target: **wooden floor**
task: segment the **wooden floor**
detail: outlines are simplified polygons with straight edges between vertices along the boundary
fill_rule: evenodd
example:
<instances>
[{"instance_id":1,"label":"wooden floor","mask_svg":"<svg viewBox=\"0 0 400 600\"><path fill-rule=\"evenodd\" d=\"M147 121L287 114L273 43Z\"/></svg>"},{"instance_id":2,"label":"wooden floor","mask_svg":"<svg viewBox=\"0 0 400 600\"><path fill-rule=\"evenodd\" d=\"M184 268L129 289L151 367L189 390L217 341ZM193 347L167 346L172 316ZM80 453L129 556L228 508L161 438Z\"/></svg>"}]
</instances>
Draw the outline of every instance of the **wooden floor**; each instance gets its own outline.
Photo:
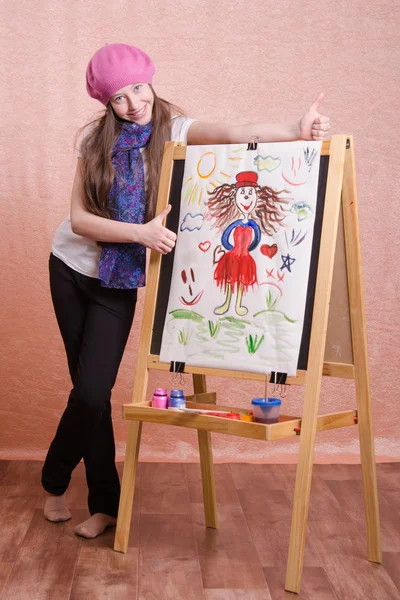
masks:
<instances>
[{"instance_id":1,"label":"wooden floor","mask_svg":"<svg viewBox=\"0 0 400 600\"><path fill-rule=\"evenodd\" d=\"M51 524L42 517L43 495L40 485L41 462L23 461L0 461L0 599L6 600L280 600L297 597L283 590L287 555L295 472L295 466L232 464L215 465L220 530L205 529L204 524L199 465L140 463L129 552L125 555L112 551L114 529L94 540L83 540L72 533L74 525L87 518L85 477L81 464L74 474L68 496L73 519L67 523ZM400 600L400 464L380 464L378 468L382 538L384 555L383 566L367 562L360 467L346 465L315 466L309 520L309 527L302 589L298 600Z\"/></svg>"}]
</instances>

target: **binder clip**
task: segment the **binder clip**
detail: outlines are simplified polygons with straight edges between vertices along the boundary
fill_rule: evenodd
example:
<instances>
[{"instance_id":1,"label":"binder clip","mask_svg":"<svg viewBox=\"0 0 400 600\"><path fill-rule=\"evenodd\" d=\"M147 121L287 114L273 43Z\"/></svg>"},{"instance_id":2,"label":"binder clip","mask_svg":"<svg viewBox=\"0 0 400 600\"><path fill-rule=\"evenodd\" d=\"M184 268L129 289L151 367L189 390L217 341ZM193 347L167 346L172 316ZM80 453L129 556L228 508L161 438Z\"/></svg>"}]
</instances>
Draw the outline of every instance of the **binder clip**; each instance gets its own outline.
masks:
<instances>
[{"instance_id":1,"label":"binder clip","mask_svg":"<svg viewBox=\"0 0 400 600\"><path fill-rule=\"evenodd\" d=\"M252 136L251 140L248 144L247 148L248 152L249 150L256 151L257 149L257 145L259 141L259 138L255 136Z\"/></svg>"},{"instance_id":2,"label":"binder clip","mask_svg":"<svg viewBox=\"0 0 400 600\"><path fill-rule=\"evenodd\" d=\"M287 395L286 386L287 374L278 372L271 372L270 382L275 384L272 392L274 396L276 395L282 397L280 398L285 398Z\"/></svg>"},{"instance_id":3,"label":"binder clip","mask_svg":"<svg viewBox=\"0 0 400 600\"><path fill-rule=\"evenodd\" d=\"M172 380L172 384L175 385L182 385L184 382L184 376L185 362L173 361L170 362L170 367L169 371L173 373L174 373Z\"/></svg>"}]
</instances>

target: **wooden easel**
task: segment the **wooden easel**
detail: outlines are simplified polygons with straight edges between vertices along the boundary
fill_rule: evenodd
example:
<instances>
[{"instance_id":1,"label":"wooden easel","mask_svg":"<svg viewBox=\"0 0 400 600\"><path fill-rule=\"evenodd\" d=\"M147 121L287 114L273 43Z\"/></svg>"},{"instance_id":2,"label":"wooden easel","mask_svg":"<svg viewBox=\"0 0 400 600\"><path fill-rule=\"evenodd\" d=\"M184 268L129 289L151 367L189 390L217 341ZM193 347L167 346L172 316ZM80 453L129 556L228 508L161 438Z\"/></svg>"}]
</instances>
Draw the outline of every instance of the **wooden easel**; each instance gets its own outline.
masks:
<instances>
[{"instance_id":1,"label":"wooden easel","mask_svg":"<svg viewBox=\"0 0 400 600\"><path fill-rule=\"evenodd\" d=\"M347 136L333 136L332 142L323 142L321 156L329 156L329 162L310 338L307 371L297 371L296 377L288 378L287 384L305 385L303 417L281 416L279 423L269 425L230 420L218 417L175 412L151 407L146 398L149 369L169 371L169 364L161 363L158 357L150 352L162 255L151 252L150 264L132 404L124 405L123 416L130 421L114 550L123 552L127 551L142 424L143 421L198 429L198 436L206 526L217 528L217 517L211 441L211 432L222 433L269 441L300 435L300 444L293 507L285 590L299 593L301 584L316 432L358 424L359 430L367 538L368 559L379 564L382 559L381 554L377 489L367 352L358 219L353 139ZM347 278L350 352L350 359L340 363L326 359L329 352L326 346L329 311L333 297L332 288L338 231L344 230L345 264L342 269L343 276ZM355 380L357 408L330 414L318 415L322 375ZM187 406L208 408L210 403L216 403L216 395L206 391L206 375L264 381L264 377L257 374L185 366L185 372L193 375L194 394ZM169 202L174 161L185 160L186 147L171 142L166 144L161 175L157 208L157 213L161 212Z\"/></svg>"}]
</instances>

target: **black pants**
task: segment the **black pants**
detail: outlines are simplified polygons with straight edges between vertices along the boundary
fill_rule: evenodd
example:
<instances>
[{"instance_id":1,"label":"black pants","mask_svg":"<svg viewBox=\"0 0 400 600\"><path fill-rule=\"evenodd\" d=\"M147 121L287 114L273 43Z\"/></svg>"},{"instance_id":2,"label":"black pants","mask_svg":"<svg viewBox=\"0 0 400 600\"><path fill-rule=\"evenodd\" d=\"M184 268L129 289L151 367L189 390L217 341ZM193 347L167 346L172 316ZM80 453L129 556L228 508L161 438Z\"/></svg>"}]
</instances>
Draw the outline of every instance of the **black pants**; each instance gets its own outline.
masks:
<instances>
[{"instance_id":1,"label":"black pants","mask_svg":"<svg viewBox=\"0 0 400 600\"><path fill-rule=\"evenodd\" d=\"M85 276L75 271L51 254L49 264L51 293L56 316L64 343L73 387L69 396L68 404L62 416L54 439L49 449L42 473L42 486L51 494L60 495L65 492L69 484L72 472L83 457L89 491L88 501L90 514L101 512L117 517L120 491L120 483L115 464L115 446L111 413L111 394L133 320L138 290L122 290L102 288L98 279Z\"/></svg>"}]
</instances>

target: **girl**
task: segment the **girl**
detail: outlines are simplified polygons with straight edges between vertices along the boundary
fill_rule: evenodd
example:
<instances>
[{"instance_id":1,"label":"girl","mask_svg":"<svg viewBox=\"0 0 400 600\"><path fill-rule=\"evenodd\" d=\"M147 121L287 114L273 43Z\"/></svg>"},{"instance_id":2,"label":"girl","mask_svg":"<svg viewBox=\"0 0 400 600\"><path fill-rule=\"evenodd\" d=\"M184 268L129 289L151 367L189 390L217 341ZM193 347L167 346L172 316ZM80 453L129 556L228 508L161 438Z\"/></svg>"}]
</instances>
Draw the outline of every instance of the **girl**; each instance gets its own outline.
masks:
<instances>
[{"instance_id":1,"label":"girl","mask_svg":"<svg viewBox=\"0 0 400 600\"><path fill-rule=\"evenodd\" d=\"M176 235L162 225L171 207L154 217L156 197L164 144L167 139L192 144L224 144L245 142L256 136L262 141L323 140L330 127L328 118L319 115L318 109L323 97L321 93L299 122L292 125L273 125L261 124L233 126L196 122L181 115L174 106L158 97L151 84L155 69L151 60L143 51L125 44L110 44L98 50L89 62L86 75L87 93L105 106L104 114L87 128L81 147L72 192L70 216L59 227L54 238L50 258L50 285L55 312L65 347L73 387L43 468L42 484L47 493L44 514L48 520L58 522L71 518L65 495L73 470L83 457L89 492L88 501L91 517L75 529L76 534L90 538L100 535L106 527L116 525L120 488L115 462L115 449L111 415L111 394L133 319L138 287L145 285L145 247L166 254L174 248Z\"/></svg>"},{"instance_id":2,"label":"girl","mask_svg":"<svg viewBox=\"0 0 400 600\"><path fill-rule=\"evenodd\" d=\"M270 235L277 232L277 228L285 217L284 208L289 201L278 197L281 192L275 192L271 187L258 185L258 174L252 170L236 174L236 183L230 185L226 184L219 186L212 192L207 204L208 208L207 218L216 219L215 226L219 229L225 228L223 232L221 241L224 248L228 250L219 261L215 270L214 277L217 283L227 294L224 303L213 311L217 315L224 315L229 309L233 292L237 292L235 311L240 316L245 316L249 310L242 304L243 295L250 286L257 284L256 264L250 253L259 245L261 238L261 231ZM233 246L230 241L231 233L233 238ZM232 222L235 217L242 217Z\"/></svg>"}]
</instances>

